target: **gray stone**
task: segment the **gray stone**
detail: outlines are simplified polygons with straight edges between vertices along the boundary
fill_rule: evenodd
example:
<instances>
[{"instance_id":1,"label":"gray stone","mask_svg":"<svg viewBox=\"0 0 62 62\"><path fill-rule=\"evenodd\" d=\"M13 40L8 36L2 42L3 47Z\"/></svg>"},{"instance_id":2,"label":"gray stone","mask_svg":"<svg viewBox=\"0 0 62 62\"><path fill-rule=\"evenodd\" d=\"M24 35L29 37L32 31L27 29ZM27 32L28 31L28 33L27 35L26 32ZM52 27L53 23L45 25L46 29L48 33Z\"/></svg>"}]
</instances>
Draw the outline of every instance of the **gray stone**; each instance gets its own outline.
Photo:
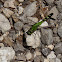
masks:
<instances>
[{"instance_id":1,"label":"gray stone","mask_svg":"<svg viewBox=\"0 0 62 62\"><path fill-rule=\"evenodd\" d=\"M21 6L19 6L19 8L18 13L21 14L23 13L24 8Z\"/></svg>"},{"instance_id":2,"label":"gray stone","mask_svg":"<svg viewBox=\"0 0 62 62\"><path fill-rule=\"evenodd\" d=\"M57 58L56 57L56 62L61 62L61 60Z\"/></svg>"},{"instance_id":3,"label":"gray stone","mask_svg":"<svg viewBox=\"0 0 62 62\"><path fill-rule=\"evenodd\" d=\"M17 51L24 51L25 49L22 44L18 43L14 45L14 50Z\"/></svg>"},{"instance_id":4,"label":"gray stone","mask_svg":"<svg viewBox=\"0 0 62 62\"><path fill-rule=\"evenodd\" d=\"M62 13L59 13L57 17L59 20L62 20Z\"/></svg>"},{"instance_id":5,"label":"gray stone","mask_svg":"<svg viewBox=\"0 0 62 62\"><path fill-rule=\"evenodd\" d=\"M27 60L33 59L31 58L33 57L31 52L29 51L28 51L25 56Z\"/></svg>"},{"instance_id":6,"label":"gray stone","mask_svg":"<svg viewBox=\"0 0 62 62\"><path fill-rule=\"evenodd\" d=\"M54 48L55 53L58 54L62 54L62 42L58 43L57 43Z\"/></svg>"},{"instance_id":7,"label":"gray stone","mask_svg":"<svg viewBox=\"0 0 62 62\"><path fill-rule=\"evenodd\" d=\"M57 34L58 30L57 28L54 28L53 31L54 34Z\"/></svg>"},{"instance_id":8,"label":"gray stone","mask_svg":"<svg viewBox=\"0 0 62 62\"><path fill-rule=\"evenodd\" d=\"M28 5L24 10L24 14L27 16L31 16L35 14L37 9L36 5L37 1L34 1L34 2Z\"/></svg>"},{"instance_id":9,"label":"gray stone","mask_svg":"<svg viewBox=\"0 0 62 62\"><path fill-rule=\"evenodd\" d=\"M50 19L50 21L49 25L54 27L56 25L54 23L56 22L54 20Z\"/></svg>"},{"instance_id":10,"label":"gray stone","mask_svg":"<svg viewBox=\"0 0 62 62\"><path fill-rule=\"evenodd\" d=\"M58 34L61 38L62 36L62 26L59 26L58 29Z\"/></svg>"},{"instance_id":11,"label":"gray stone","mask_svg":"<svg viewBox=\"0 0 62 62\"><path fill-rule=\"evenodd\" d=\"M0 27L3 33L4 32L10 30L11 28L9 21L4 15L0 14Z\"/></svg>"},{"instance_id":12,"label":"gray stone","mask_svg":"<svg viewBox=\"0 0 62 62\"><path fill-rule=\"evenodd\" d=\"M62 0L56 0L55 3L56 5L57 3L57 8L61 13L62 11Z\"/></svg>"},{"instance_id":13,"label":"gray stone","mask_svg":"<svg viewBox=\"0 0 62 62\"><path fill-rule=\"evenodd\" d=\"M26 24L23 26L24 31L27 32L30 28L30 26Z\"/></svg>"},{"instance_id":14,"label":"gray stone","mask_svg":"<svg viewBox=\"0 0 62 62\"><path fill-rule=\"evenodd\" d=\"M34 62L42 62L41 59L42 61L42 57L41 56L37 56L34 58Z\"/></svg>"},{"instance_id":15,"label":"gray stone","mask_svg":"<svg viewBox=\"0 0 62 62\"><path fill-rule=\"evenodd\" d=\"M0 50L0 62L10 62L10 60L14 59L15 55L15 52L12 47L1 47Z\"/></svg>"},{"instance_id":16,"label":"gray stone","mask_svg":"<svg viewBox=\"0 0 62 62\"><path fill-rule=\"evenodd\" d=\"M62 59L62 54L58 54L57 57L58 59Z\"/></svg>"},{"instance_id":17,"label":"gray stone","mask_svg":"<svg viewBox=\"0 0 62 62\"><path fill-rule=\"evenodd\" d=\"M54 2L54 0L46 0L47 3L50 4Z\"/></svg>"},{"instance_id":18,"label":"gray stone","mask_svg":"<svg viewBox=\"0 0 62 62\"><path fill-rule=\"evenodd\" d=\"M44 48L42 49L42 53L45 57L46 56L52 51L48 48Z\"/></svg>"},{"instance_id":19,"label":"gray stone","mask_svg":"<svg viewBox=\"0 0 62 62\"><path fill-rule=\"evenodd\" d=\"M3 13L9 18L14 12L9 9L5 8L3 8Z\"/></svg>"},{"instance_id":20,"label":"gray stone","mask_svg":"<svg viewBox=\"0 0 62 62\"><path fill-rule=\"evenodd\" d=\"M55 43L56 43L60 42L60 38L57 36L58 37L53 37L54 44Z\"/></svg>"},{"instance_id":21,"label":"gray stone","mask_svg":"<svg viewBox=\"0 0 62 62\"><path fill-rule=\"evenodd\" d=\"M25 16L21 16L20 18L23 22L24 23L29 23L27 24L32 25L38 22L38 18L34 17L27 17L24 15Z\"/></svg>"},{"instance_id":22,"label":"gray stone","mask_svg":"<svg viewBox=\"0 0 62 62\"><path fill-rule=\"evenodd\" d=\"M25 54L21 53L22 54L18 53L16 57L16 59L22 61L26 61L26 59Z\"/></svg>"},{"instance_id":23,"label":"gray stone","mask_svg":"<svg viewBox=\"0 0 62 62\"><path fill-rule=\"evenodd\" d=\"M56 62L56 59L55 58L51 58L50 57L49 62Z\"/></svg>"},{"instance_id":24,"label":"gray stone","mask_svg":"<svg viewBox=\"0 0 62 62\"><path fill-rule=\"evenodd\" d=\"M21 30L23 26L23 23L20 21L19 21L14 24L14 28L17 30Z\"/></svg>"},{"instance_id":25,"label":"gray stone","mask_svg":"<svg viewBox=\"0 0 62 62\"><path fill-rule=\"evenodd\" d=\"M3 7L2 2L0 2L0 8Z\"/></svg>"},{"instance_id":26,"label":"gray stone","mask_svg":"<svg viewBox=\"0 0 62 62\"><path fill-rule=\"evenodd\" d=\"M9 33L9 37L11 37L14 41L16 37L16 34L14 30L11 30Z\"/></svg>"},{"instance_id":27,"label":"gray stone","mask_svg":"<svg viewBox=\"0 0 62 62\"><path fill-rule=\"evenodd\" d=\"M27 17L27 21L29 25L32 25L38 22L38 18L34 17Z\"/></svg>"},{"instance_id":28,"label":"gray stone","mask_svg":"<svg viewBox=\"0 0 62 62\"><path fill-rule=\"evenodd\" d=\"M51 29L45 29L41 28L41 37L42 43L43 43L48 45L53 43L53 34Z\"/></svg>"},{"instance_id":29,"label":"gray stone","mask_svg":"<svg viewBox=\"0 0 62 62\"><path fill-rule=\"evenodd\" d=\"M51 51L49 55L47 57L48 59L52 59L56 58L56 54L55 56L54 51Z\"/></svg>"},{"instance_id":30,"label":"gray stone","mask_svg":"<svg viewBox=\"0 0 62 62\"><path fill-rule=\"evenodd\" d=\"M37 7L36 6L38 5L36 5L37 1L33 1L35 2L31 3L25 7L24 11L22 12L24 13L22 17L21 15L19 18L20 19L24 22L22 23L29 23L31 25L35 22L35 18L33 17L29 17L32 16L36 13L37 9ZM37 20L37 19L36 18L36 20ZM33 22L33 20L34 20L34 21Z\"/></svg>"}]
</instances>

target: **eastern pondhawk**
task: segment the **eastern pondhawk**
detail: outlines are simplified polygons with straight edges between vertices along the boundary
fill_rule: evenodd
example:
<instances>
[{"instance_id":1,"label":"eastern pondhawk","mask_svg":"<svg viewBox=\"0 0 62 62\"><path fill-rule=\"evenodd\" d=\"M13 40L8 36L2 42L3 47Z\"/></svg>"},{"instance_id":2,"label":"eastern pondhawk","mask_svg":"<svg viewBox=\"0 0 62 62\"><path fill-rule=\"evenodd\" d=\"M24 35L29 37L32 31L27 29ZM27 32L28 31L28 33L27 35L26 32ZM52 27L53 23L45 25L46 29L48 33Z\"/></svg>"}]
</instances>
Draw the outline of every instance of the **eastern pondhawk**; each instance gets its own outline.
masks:
<instances>
[{"instance_id":1,"label":"eastern pondhawk","mask_svg":"<svg viewBox=\"0 0 62 62\"><path fill-rule=\"evenodd\" d=\"M37 30L38 27L45 21L49 19L55 20L56 19L50 17L54 14L52 13L50 14L46 17L40 22L34 24L26 33L29 35L30 35Z\"/></svg>"}]
</instances>

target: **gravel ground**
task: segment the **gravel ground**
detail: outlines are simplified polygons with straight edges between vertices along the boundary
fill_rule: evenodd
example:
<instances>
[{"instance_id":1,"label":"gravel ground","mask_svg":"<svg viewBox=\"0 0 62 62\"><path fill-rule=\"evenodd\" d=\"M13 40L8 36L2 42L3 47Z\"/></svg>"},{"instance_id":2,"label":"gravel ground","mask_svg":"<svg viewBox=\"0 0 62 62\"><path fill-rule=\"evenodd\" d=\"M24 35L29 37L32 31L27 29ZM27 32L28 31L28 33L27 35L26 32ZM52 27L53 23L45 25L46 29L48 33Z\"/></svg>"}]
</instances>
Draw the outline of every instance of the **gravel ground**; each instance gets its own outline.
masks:
<instances>
[{"instance_id":1,"label":"gravel ground","mask_svg":"<svg viewBox=\"0 0 62 62\"><path fill-rule=\"evenodd\" d=\"M62 62L62 0L0 0L0 62ZM32 26L33 25L38 22L45 18L48 14L51 14L49 13L53 13L52 19L53 17L55 20L50 19L41 24L35 32L30 35L29 35L26 33Z\"/></svg>"}]
</instances>

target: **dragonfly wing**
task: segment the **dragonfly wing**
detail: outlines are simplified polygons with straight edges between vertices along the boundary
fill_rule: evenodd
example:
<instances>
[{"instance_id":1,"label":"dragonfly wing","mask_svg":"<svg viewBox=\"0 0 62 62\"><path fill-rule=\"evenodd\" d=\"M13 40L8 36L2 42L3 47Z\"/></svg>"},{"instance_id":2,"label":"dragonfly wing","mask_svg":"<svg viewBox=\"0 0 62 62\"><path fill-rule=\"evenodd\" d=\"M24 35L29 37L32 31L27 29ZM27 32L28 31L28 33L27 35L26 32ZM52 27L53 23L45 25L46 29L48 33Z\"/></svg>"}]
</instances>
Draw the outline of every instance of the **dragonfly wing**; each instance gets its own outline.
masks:
<instances>
[{"instance_id":1,"label":"dragonfly wing","mask_svg":"<svg viewBox=\"0 0 62 62\"><path fill-rule=\"evenodd\" d=\"M48 26L48 23L45 21L39 26L44 27Z\"/></svg>"}]
</instances>

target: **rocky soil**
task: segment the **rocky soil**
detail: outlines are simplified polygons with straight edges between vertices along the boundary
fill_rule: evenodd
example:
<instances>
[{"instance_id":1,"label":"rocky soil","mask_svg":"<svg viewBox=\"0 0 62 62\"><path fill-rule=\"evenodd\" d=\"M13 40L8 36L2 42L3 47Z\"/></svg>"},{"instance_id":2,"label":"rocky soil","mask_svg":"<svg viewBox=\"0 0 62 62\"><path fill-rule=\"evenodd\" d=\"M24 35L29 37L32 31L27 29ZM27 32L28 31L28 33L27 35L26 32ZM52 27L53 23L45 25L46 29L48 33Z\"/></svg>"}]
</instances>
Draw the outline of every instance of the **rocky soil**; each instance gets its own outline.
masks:
<instances>
[{"instance_id":1,"label":"rocky soil","mask_svg":"<svg viewBox=\"0 0 62 62\"><path fill-rule=\"evenodd\" d=\"M62 0L0 0L0 62L62 62ZM42 19L44 19L48 14L52 13L53 13L52 19L53 17L55 20L50 19L41 24L35 32L30 35L29 36L26 32L30 29L31 26L32 28L32 25L40 21L42 21Z\"/></svg>"}]
</instances>

